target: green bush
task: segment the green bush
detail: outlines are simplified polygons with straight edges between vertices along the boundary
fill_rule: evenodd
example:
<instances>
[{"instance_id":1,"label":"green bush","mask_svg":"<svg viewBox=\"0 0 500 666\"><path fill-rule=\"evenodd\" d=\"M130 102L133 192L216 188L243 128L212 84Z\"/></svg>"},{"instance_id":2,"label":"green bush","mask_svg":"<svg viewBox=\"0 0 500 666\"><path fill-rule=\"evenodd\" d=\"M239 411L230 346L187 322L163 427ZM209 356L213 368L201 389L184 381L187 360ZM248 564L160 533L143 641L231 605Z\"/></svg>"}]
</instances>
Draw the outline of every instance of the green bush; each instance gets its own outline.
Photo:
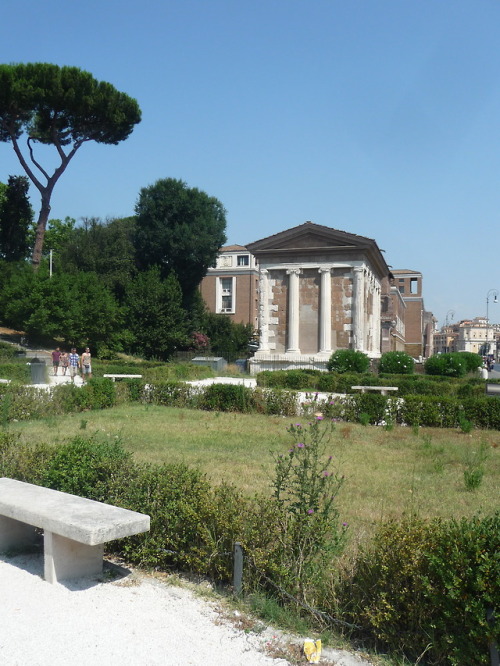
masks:
<instances>
[{"instance_id":1,"label":"green bush","mask_svg":"<svg viewBox=\"0 0 500 666\"><path fill-rule=\"evenodd\" d=\"M242 413L253 411L253 400L252 389L239 384L212 384L205 388L200 398L199 406L203 409L213 411L244 412Z\"/></svg>"},{"instance_id":2,"label":"green bush","mask_svg":"<svg viewBox=\"0 0 500 666\"><path fill-rule=\"evenodd\" d=\"M116 441L110 442L92 438L75 437L72 441L65 445L59 447L48 463L41 479L41 485L65 492L100 501L106 501L108 494L107 487L111 481L130 461L131 455L124 450L120 442Z\"/></svg>"},{"instance_id":3,"label":"green bush","mask_svg":"<svg viewBox=\"0 0 500 666\"><path fill-rule=\"evenodd\" d=\"M24 359L22 362L4 362L0 363L0 377L3 379L8 379L30 384L31 378L30 366L29 366Z\"/></svg>"},{"instance_id":4,"label":"green bush","mask_svg":"<svg viewBox=\"0 0 500 666\"><path fill-rule=\"evenodd\" d=\"M379 364L379 372L391 373L404 375L409 374L413 374L414 370L414 359L406 353L401 351L392 351L382 354Z\"/></svg>"},{"instance_id":5,"label":"green bush","mask_svg":"<svg viewBox=\"0 0 500 666\"><path fill-rule=\"evenodd\" d=\"M36 484L40 484L45 473L45 469L55 452L54 448L42 443L38 443L33 445L21 445L19 442L19 435L0 430L0 477L8 477Z\"/></svg>"},{"instance_id":6,"label":"green bush","mask_svg":"<svg viewBox=\"0 0 500 666\"><path fill-rule=\"evenodd\" d=\"M500 595L500 513L487 517L446 521L437 519L429 522L413 519L383 524L372 543L359 553L351 576L340 586L340 598L345 608L346 616L385 647L405 655L413 663L423 657L424 663L477 666L489 664L488 648L489 642L500 635L500 613L490 625L486 618L489 609L497 609Z\"/></svg>"},{"instance_id":7,"label":"green bush","mask_svg":"<svg viewBox=\"0 0 500 666\"><path fill-rule=\"evenodd\" d=\"M367 372L370 366L370 360L368 356L361 351L349 349L339 349L332 354L327 364L327 369L332 372L344 373L351 372L363 373Z\"/></svg>"},{"instance_id":8,"label":"green bush","mask_svg":"<svg viewBox=\"0 0 500 666\"><path fill-rule=\"evenodd\" d=\"M469 364L470 362L464 354L457 352L453 352L449 353L439 354L429 357L424 364L424 372L429 375L438 375L450 377L464 377L468 372Z\"/></svg>"},{"instance_id":9,"label":"green bush","mask_svg":"<svg viewBox=\"0 0 500 666\"><path fill-rule=\"evenodd\" d=\"M483 363L482 357L478 354L470 352L459 352L461 357L465 359L466 364L467 368L467 372L474 372L478 369L482 367Z\"/></svg>"},{"instance_id":10,"label":"green bush","mask_svg":"<svg viewBox=\"0 0 500 666\"><path fill-rule=\"evenodd\" d=\"M262 389L258 388L253 391L252 401L254 409L259 413L286 416L292 416L297 414L298 408L298 400L297 393L293 391L276 388L272 388Z\"/></svg>"},{"instance_id":11,"label":"green bush","mask_svg":"<svg viewBox=\"0 0 500 666\"><path fill-rule=\"evenodd\" d=\"M181 407L188 407L195 406L196 402L195 391L192 386L182 383L170 381L162 381L148 385L147 389L145 388L142 394L142 399L147 402L158 405Z\"/></svg>"},{"instance_id":12,"label":"green bush","mask_svg":"<svg viewBox=\"0 0 500 666\"><path fill-rule=\"evenodd\" d=\"M16 348L14 345L1 341L0 342L0 361L10 360L14 358L16 354Z\"/></svg>"}]
</instances>

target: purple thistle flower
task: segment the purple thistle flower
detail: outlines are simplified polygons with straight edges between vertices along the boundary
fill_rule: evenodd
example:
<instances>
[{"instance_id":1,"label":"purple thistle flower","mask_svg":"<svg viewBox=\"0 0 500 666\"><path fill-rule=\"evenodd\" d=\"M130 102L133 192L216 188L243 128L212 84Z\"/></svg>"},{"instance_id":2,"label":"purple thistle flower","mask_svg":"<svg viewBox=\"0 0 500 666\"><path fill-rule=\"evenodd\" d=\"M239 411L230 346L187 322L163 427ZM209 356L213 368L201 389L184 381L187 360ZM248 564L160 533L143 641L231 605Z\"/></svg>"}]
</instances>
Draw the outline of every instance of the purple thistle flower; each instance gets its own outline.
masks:
<instances>
[{"instance_id":1,"label":"purple thistle flower","mask_svg":"<svg viewBox=\"0 0 500 666\"><path fill-rule=\"evenodd\" d=\"M323 473L323 476L326 477L330 476L330 473L329 472L325 470Z\"/></svg>"},{"instance_id":2,"label":"purple thistle flower","mask_svg":"<svg viewBox=\"0 0 500 666\"><path fill-rule=\"evenodd\" d=\"M308 509L307 513L310 515L314 513L314 509Z\"/></svg>"},{"instance_id":3,"label":"purple thistle flower","mask_svg":"<svg viewBox=\"0 0 500 666\"><path fill-rule=\"evenodd\" d=\"M304 448L305 444L304 446L304 443L300 442L302 443L298 443L297 446L297 448Z\"/></svg>"}]
</instances>

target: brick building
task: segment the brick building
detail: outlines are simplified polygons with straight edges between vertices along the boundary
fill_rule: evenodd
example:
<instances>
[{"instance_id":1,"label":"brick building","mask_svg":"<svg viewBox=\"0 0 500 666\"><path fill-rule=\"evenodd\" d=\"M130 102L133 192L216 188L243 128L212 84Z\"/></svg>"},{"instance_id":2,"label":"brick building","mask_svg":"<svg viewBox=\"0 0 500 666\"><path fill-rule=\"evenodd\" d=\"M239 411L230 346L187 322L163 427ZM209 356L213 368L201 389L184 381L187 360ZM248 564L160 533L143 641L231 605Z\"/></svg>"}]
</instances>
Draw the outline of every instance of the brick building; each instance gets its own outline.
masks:
<instances>
[{"instance_id":1,"label":"brick building","mask_svg":"<svg viewBox=\"0 0 500 666\"><path fill-rule=\"evenodd\" d=\"M425 310L422 292L422 274L416 271L399 269L392 271L394 286L398 289L405 304L405 351L414 358L428 358L433 352L433 337L435 326L435 320L432 314Z\"/></svg>"},{"instance_id":2,"label":"brick building","mask_svg":"<svg viewBox=\"0 0 500 666\"><path fill-rule=\"evenodd\" d=\"M209 268L207 274L201 283L200 290L203 298L209 310L216 313L226 314L236 323L251 323L257 329L258 298L257 293L259 278L254 256L250 253L246 247L239 245L233 245L220 248L215 268Z\"/></svg>"}]
</instances>

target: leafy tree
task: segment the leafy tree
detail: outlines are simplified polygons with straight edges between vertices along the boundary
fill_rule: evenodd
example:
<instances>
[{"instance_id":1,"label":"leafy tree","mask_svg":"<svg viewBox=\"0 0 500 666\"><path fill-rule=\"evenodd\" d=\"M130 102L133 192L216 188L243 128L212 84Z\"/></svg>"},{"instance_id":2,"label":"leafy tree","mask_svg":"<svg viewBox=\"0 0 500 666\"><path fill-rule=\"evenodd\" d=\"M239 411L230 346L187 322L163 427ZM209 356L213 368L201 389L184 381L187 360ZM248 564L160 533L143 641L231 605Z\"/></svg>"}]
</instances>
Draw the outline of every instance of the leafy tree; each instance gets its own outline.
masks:
<instances>
[{"instance_id":1,"label":"leafy tree","mask_svg":"<svg viewBox=\"0 0 500 666\"><path fill-rule=\"evenodd\" d=\"M248 344L254 333L252 324L233 323L227 315L207 312L204 319L203 331L209 337L211 350L216 353L219 353L229 360L233 360L239 356L246 356L248 349Z\"/></svg>"},{"instance_id":2,"label":"leafy tree","mask_svg":"<svg viewBox=\"0 0 500 666\"><path fill-rule=\"evenodd\" d=\"M128 314L128 326L134 338L132 350L148 358L158 357L165 360L169 358L175 350L188 344L185 312L182 307L182 294L178 280L173 273L163 280L158 267L154 267L139 273L128 286L126 297L126 302Z\"/></svg>"},{"instance_id":3,"label":"leafy tree","mask_svg":"<svg viewBox=\"0 0 500 666\"><path fill-rule=\"evenodd\" d=\"M185 306L188 304L209 267L214 265L219 248L225 243L226 212L223 206L218 200L195 188L189 188L185 182L171 178L167 178L141 190L136 207L137 218L134 244L136 249L137 265L143 270L155 265L159 266L163 278L175 271L182 289Z\"/></svg>"},{"instance_id":4,"label":"leafy tree","mask_svg":"<svg viewBox=\"0 0 500 666\"><path fill-rule=\"evenodd\" d=\"M0 65L0 141L10 142L24 170L41 195L41 202L32 257L33 268L38 269L41 259L47 222L49 218L51 198L55 185L80 147L86 142L91 140L106 144L116 144L127 138L141 118L141 112L136 100L118 91L109 83L96 81L91 74L75 67L60 67L51 63ZM59 163L51 173L42 166L35 155L35 147L37 143L55 147ZM27 136L25 152L21 148L20 139L24 132Z\"/></svg>"},{"instance_id":5,"label":"leafy tree","mask_svg":"<svg viewBox=\"0 0 500 666\"><path fill-rule=\"evenodd\" d=\"M63 220L59 219L50 219L48 222L45 235L45 241L44 245L48 251L53 250L56 256L60 255L62 249L69 240L74 230L76 223L75 219L68 216Z\"/></svg>"},{"instance_id":6,"label":"leafy tree","mask_svg":"<svg viewBox=\"0 0 500 666\"><path fill-rule=\"evenodd\" d=\"M26 265L19 265L9 271L4 270L2 276L7 278L0 300L0 313L5 323L24 330L30 335L62 339L66 345L78 345L89 344L94 347L104 346L121 351L127 339L124 323L123 313L113 296L95 273L55 274L50 279L45 268L35 273Z\"/></svg>"},{"instance_id":7,"label":"leafy tree","mask_svg":"<svg viewBox=\"0 0 500 666\"><path fill-rule=\"evenodd\" d=\"M370 359L366 354L358 350L346 349L339 349L332 354L327 364L327 370L340 373L355 372L362 373L367 372L370 366Z\"/></svg>"},{"instance_id":8,"label":"leafy tree","mask_svg":"<svg viewBox=\"0 0 500 666\"><path fill-rule=\"evenodd\" d=\"M94 272L101 276L105 284L111 288L120 301L123 300L126 286L136 273L133 241L134 217L102 221L96 218L84 218L82 225L73 229L65 238L58 249L59 263L63 270L68 272L89 271Z\"/></svg>"},{"instance_id":9,"label":"leafy tree","mask_svg":"<svg viewBox=\"0 0 500 666\"><path fill-rule=\"evenodd\" d=\"M29 254L30 246L29 230L33 219L33 211L28 198L29 182L25 176L10 176L7 185L0 196L0 257L10 261L18 261L26 258Z\"/></svg>"}]
</instances>

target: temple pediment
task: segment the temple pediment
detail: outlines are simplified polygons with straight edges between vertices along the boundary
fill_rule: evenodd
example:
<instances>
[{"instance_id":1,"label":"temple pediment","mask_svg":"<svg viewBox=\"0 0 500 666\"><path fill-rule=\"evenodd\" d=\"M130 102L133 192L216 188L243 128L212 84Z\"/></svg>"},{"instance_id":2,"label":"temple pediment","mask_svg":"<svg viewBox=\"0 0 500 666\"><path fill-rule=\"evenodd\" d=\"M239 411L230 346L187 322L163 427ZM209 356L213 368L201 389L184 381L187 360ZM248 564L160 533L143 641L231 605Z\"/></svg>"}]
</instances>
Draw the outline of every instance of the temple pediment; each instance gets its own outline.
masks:
<instances>
[{"instance_id":1,"label":"temple pediment","mask_svg":"<svg viewBox=\"0 0 500 666\"><path fill-rule=\"evenodd\" d=\"M303 224L249 244L247 248L254 253L281 250L332 248L355 248L364 249L373 244L374 240L309 222Z\"/></svg>"}]
</instances>

